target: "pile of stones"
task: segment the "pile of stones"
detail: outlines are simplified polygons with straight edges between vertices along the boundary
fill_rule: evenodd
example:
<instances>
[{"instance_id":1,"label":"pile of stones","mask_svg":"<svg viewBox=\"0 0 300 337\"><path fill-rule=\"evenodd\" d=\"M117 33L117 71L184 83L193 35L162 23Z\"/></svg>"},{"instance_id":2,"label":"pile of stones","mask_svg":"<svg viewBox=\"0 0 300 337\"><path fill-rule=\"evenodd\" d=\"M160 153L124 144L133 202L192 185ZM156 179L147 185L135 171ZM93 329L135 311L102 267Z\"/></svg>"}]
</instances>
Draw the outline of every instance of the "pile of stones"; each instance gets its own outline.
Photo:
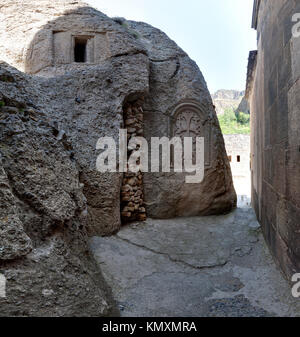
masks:
<instances>
[{"instance_id":1,"label":"pile of stones","mask_svg":"<svg viewBox=\"0 0 300 337\"><path fill-rule=\"evenodd\" d=\"M131 172L128 170L124 175L121 193L121 215L123 224L133 221L146 221L146 211L144 203L143 180L143 175L141 171L135 172ZM143 115L142 102L138 101L134 103L127 103L124 108L124 113L125 125L127 129L127 141L134 137L143 136ZM135 149L128 147L128 159Z\"/></svg>"}]
</instances>

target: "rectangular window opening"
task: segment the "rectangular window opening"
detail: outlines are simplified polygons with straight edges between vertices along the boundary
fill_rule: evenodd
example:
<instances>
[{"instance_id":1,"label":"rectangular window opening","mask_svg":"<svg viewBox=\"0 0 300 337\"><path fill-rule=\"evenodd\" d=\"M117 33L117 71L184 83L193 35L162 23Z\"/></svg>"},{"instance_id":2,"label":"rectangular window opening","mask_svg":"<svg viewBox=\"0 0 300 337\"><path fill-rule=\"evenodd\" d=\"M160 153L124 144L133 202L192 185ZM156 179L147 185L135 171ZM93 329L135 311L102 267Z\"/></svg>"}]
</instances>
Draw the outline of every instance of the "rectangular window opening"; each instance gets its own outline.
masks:
<instances>
[{"instance_id":1,"label":"rectangular window opening","mask_svg":"<svg viewBox=\"0 0 300 337\"><path fill-rule=\"evenodd\" d=\"M83 63L87 62L87 44L88 38L82 37L77 37L75 38L74 55L74 61L77 63Z\"/></svg>"},{"instance_id":2,"label":"rectangular window opening","mask_svg":"<svg viewBox=\"0 0 300 337\"><path fill-rule=\"evenodd\" d=\"M237 157L237 162L241 162L241 159L239 155Z\"/></svg>"}]
</instances>

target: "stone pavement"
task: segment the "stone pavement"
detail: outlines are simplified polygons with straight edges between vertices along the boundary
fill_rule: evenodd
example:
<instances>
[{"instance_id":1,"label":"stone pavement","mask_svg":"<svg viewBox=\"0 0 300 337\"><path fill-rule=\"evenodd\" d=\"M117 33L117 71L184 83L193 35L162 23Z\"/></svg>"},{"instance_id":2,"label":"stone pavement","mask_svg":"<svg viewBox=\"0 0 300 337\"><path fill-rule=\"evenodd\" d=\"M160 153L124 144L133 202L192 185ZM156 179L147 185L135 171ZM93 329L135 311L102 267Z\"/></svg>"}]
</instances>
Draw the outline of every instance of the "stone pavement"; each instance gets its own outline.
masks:
<instances>
[{"instance_id":1,"label":"stone pavement","mask_svg":"<svg viewBox=\"0 0 300 337\"><path fill-rule=\"evenodd\" d=\"M294 299L291 294L291 288L274 263L263 239L259 225L252 208L240 208L228 215L187 218L181 218L170 220L155 220L149 219L144 223L137 223L124 227L117 235L110 237L93 237L90 242L91 249L98 262L118 304L122 316L152 316L165 317L169 316L199 317L224 316L228 317L269 316L300 316L300 299Z\"/></svg>"}]
</instances>

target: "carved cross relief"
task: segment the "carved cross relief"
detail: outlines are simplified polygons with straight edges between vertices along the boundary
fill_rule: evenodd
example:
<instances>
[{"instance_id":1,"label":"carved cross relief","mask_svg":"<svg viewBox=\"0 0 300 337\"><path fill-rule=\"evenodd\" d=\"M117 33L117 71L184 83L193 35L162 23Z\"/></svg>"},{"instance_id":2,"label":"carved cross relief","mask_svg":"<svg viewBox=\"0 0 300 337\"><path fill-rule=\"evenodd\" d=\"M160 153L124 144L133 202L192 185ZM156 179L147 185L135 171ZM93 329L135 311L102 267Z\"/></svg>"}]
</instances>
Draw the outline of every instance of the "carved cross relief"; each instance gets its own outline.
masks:
<instances>
[{"instance_id":1,"label":"carved cross relief","mask_svg":"<svg viewBox=\"0 0 300 337\"><path fill-rule=\"evenodd\" d=\"M199 116L196 112L189 110L185 110L181 112L177 115L177 116L174 127L174 136L178 136L182 138L187 137L192 137L201 136L202 132L202 125L201 120Z\"/></svg>"},{"instance_id":2,"label":"carved cross relief","mask_svg":"<svg viewBox=\"0 0 300 337\"><path fill-rule=\"evenodd\" d=\"M184 137L193 137L193 145L197 144L196 143L196 137L205 137L205 163L206 167L210 165L210 144L211 146L210 124L209 120L203 120L203 114L196 104L183 103L175 109L172 120L171 125L171 137L180 137L183 143ZM194 152L193 155L194 158Z\"/></svg>"}]
</instances>

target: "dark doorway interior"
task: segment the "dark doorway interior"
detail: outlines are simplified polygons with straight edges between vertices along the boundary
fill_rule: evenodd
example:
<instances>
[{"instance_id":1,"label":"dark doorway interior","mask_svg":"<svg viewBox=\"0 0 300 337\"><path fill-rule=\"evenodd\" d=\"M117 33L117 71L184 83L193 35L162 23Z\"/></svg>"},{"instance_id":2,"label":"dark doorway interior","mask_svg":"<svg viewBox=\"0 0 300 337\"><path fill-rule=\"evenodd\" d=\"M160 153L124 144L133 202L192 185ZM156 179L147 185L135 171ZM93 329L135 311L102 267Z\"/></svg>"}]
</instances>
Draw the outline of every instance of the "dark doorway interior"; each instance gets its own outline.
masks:
<instances>
[{"instance_id":1,"label":"dark doorway interior","mask_svg":"<svg viewBox=\"0 0 300 337\"><path fill-rule=\"evenodd\" d=\"M75 38L74 57L74 61L78 63L82 63L86 62L86 55L87 39L85 38Z\"/></svg>"}]
</instances>

